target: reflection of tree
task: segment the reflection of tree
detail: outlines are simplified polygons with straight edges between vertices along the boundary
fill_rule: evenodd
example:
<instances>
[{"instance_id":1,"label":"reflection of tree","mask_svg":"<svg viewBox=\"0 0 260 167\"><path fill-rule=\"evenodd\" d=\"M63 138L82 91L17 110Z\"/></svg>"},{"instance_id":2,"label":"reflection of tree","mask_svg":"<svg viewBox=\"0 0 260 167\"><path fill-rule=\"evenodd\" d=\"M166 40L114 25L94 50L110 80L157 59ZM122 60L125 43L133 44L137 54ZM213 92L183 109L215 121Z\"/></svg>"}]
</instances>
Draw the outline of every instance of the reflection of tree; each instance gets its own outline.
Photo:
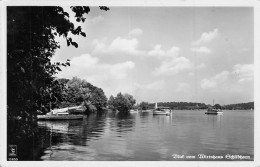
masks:
<instances>
[{"instance_id":1,"label":"reflection of tree","mask_svg":"<svg viewBox=\"0 0 260 167\"><path fill-rule=\"evenodd\" d=\"M150 112L141 112L140 115L141 117L146 118L148 119L149 113Z\"/></svg>"},{"instance_id":2,"label":"reflection of tree","mask_svg":"<svg viewBox=\"0 0 260 167\"><path fill-rule=\"evenodd\" d=\"M42 160L40 159L45 153L47 156L51 156L51 152L46 152L46 150L52 150L59 149L59 145L68 144L86 146L88 141L95 140L99 138L104 134L104 130L108 128L113 131L114 129L120 136L127 132L132 131L135 124L135 116L130 115L108 115L101 115L93 114L83 120L55 121L39 121L33 125L14 123L16 128L10 130L14 133L9 135L8 136L8 145L17 145L18 151L18 156L19 160Z\"/></svg>"},{"instance_id":3,"label":"reflection of tree","mask_svg":"<svg viewBox=\"0 0 260 167\"><path fill-rule=\"evenodd\" d=\"M55 138L56 134L62 134L62 139L61 143L68 142L72 143L74 145L86 145L86 141L96 138L95 139L101 136L103 131L104 131L105 121L105 115L98 115L92 114L87 118L82 121L78 120L72 120L64 122L61 121L57 122L47 122L47 124L45 124L45 129L46 127L48 131L52 130L49 128L52 128L53 135ZM53 142L55 141L52 141L52 145L56 145L58 144Z\"/></svg>"},{"instance_id":4,"label":"reflection of tree","mask_svg":"<svg viewBox=\"0 0 260 167\"><path fill-rule=\"evenodd\" d=\"M133 115L129 114L125 115L126 114L118 114L116 117L116 124L117 128L116 131L120 133L123 132L123 133L126 132L132 131L135 124L135 117Z\"/></svg>"},{"instance_id":5,"label":"reflection of tree","mask_svg":"<svg viewBox=\"0 0 260 167\"><path fill-rule=\"evenodd\" d=\"M105 124L106 115L91 114L93 115L89 115L89 116L83 124L82 129L81 136L82 144L84 145L88 144L86 142L92 139L96 139L100 137L104 131L104 130L106 123ZM78 139L76 138L75 140L80 140Z\"/></svg>"},{"instance_id":6,"label":"reflection of tree","mask_svg":"<svg viewBox=\"0 0 260 167\"><path fill-rule=\"evenodd\" d=\"M48 149L53 150L53 147L56 146L60 145L62 143L68 143L71 139L74 136L78 135L80 131L79 129L80 129L82 122L82 121L77 120L74 120L70 121L40 121L38 122L38 126L40 130L40 144L35 147L41 147L42 150L44 150ZM81 144L73 143L75 145L79 145Z\"/></svg>"},{"instance_id":7,"label":"reflection of tree","mask_svg":"<svg viewBox=\"0 0 260 167\"><path fill-rule=\"evenodd\" d=\"M35 122L30 124L26 124L22 123L19 121L10 121L8 123L13 124L8 126L11 129L8 129L8 133L7 138L8 136L7 143L9 145L16 145L17 147L17 156L18 160L40 160L40 157L44 154L44 150L48 147L49 147L50 139L50 131L46 131L46 129L38 128L37 124ZM63 138L59 135L54 136L54 141L58 144L61 138ZM14 124L17 126L12 126Z\"/></svg>"}]
</instances>

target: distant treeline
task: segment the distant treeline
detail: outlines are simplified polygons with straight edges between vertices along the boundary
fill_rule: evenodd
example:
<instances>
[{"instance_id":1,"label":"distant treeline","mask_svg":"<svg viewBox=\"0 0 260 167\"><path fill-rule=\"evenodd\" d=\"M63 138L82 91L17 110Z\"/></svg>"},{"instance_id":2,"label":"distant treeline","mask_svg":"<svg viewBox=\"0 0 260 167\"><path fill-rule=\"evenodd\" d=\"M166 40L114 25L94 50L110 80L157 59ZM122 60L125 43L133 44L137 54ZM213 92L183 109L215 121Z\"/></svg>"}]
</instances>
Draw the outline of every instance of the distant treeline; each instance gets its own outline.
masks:
<instances>
[{"instance_id":1,"label":"distant treeline","mask_svg":"<svg viewBox=\"0 0 260 167\"><path fill-rule=\"evenodd\" d=\"M231 104L222 106L222 109L229 110L245 110L254 109L254 102L247 102L249 103L245 103Z\"/></svg>"},{"instance_id":2,"label":"distant treeline","mask_svg":"<svg viewBox=\"0 0 260 167\"><path fill-rule=\"evenodd\" d=\"M157 103L158 107L169 107L174 110L191 110L206 109L213 105L208 105L204 103L186 102L159 102ZM246 103L242 103L234 104L225 105L221 106L222 109L227 110L243 110L254 109L254 102L250 102ZM155 107L155 103L147 103L147 109L152 109ZM143 102L140 104L145 104L145 102Z\"/></svg>"},{"instance_id":3,"label":"distant treeline","mask_svg":"<svg viewBox=\"0 0 260 167\"><path fill-rule=\"evenodd\" d=\"M159 102L157 103L158 107L169 107L174 110L188 110L203 109L207 109L209 106L204 103L187 102ZM151 109L155 107L155 103L149 103L149 108L151 108Z\"/></svg>"}]
</instances>

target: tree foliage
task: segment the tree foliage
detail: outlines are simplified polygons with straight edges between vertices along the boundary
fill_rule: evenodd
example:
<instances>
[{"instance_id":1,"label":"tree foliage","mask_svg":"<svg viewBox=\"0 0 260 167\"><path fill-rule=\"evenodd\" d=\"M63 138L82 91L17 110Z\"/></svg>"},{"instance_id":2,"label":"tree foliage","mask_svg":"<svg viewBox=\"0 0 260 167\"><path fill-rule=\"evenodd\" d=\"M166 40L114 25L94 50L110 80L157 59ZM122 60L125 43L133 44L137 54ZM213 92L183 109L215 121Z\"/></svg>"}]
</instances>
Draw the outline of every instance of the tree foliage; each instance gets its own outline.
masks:
<instances>
[{"instance_id":1,"label":"tree foliage","mask_svg":"<svg viewBox=\"0 0 260 167\"><path fill-rule=\"evenodd\" d=\"M60 82L64 84L62 95L62 101L60 101L60 103L59 107L67 107L72 106L83 105L86 107L87 111L85 112L90 113L97 111L102 112L105 107L106 107L107 103L107 98L104 93L102 89L95 86L94 86L88 82L86 80L75 77L74 76L71 80L63 79L59 79L59 83Z\"/></svg>"},{"instance_id":2,"label":"tree foliage","mask_svg":"<svg viewBox=\"0 0 260 167\"><path fill-rule=\"evenodd\" d=\"M92 93L91 91L91 95L90 100L92 104L96 107L97 111L101 111L106 107L107 103L107 98L104 93L102 89L100 88L96 88Z\"/></svg>"},{"instance_id":3,"label":"tree foliage","mask_svg":"<svg viewBox=\"0 0 260 167\"><path fill-rule=\"evenodd\" d=\"M72 39L72 36L79 35L86 37L85 33L80 26L76 27L74 25L70 20L70 17L68 13L64 11L62 7L54 6L45 7L35 6L28 6L24 7L7 7L7 90L8 119L12 119L18 117L18 116L25 120L30 120L34 118L37 110L48 110L50 102L54 102L61 97L59 97L60 83L55 79L54 75L59 71L61 71L61 66L70 66L70 61L51 63L51 58L54 54L56 50L60 48L60 44L54 39L58 36L63 37L67 42L68 47L71 45L77 48L78 44ZM84 14L88 14L90 12L90 8L86 6L77 6L70 9L75 13L75 19L79 22L84 22L85 20ZM100 7L101 10L109 10L105 7Z\"/></svg>"},{"instance_id":4,"label":"tree foliage","mask_svg":"<svg viewBox=\"0 0 260 167\"><path fill-rule=\"evenodd\" d=\"M76 77L73 77L72 79L67 82L67 89L65 89L66 93L65 92L65 97L64 101L69 103L71 105L80 105L85 101L89 101L91 94L89 88L87 86L87 82Z\"/></svg>"},{"instance_id":5,"label":"tree foliage","mask_svg":"<svg viewBox=\"0 0 260 167\"><path fill-rule=\"evenodd\" d=\"M107 104L109 109L112 109L110 110L115 111L114 102L115 98L111 95L108 100Z\"/></svg>"},{"instance_id":6,"label":"tree foliage","mask_svg":"<svg viewBox=\"0 0 260 167\"><path fill-rule=\"evenodd\" d=\"M242 103L234 104L230 104L222 106L222 109L229 110L247 110L254 109L254 102L250 102L246 103Z\"/></svg>"},{"instance_id":7,"label":"tree foliage","mask_svg":"<svg viewBox=\"0 0 260 167\"><path fill-rule=\"evenodd\" d=\"M214 107L218 109L221 109L222 108L220 104L215 104Z\"/></svg>"},{"instance_id":8,"label":"tree foliage","mask_svg":"<svg viewBox=\"0 0 260 167\"><path fill-rule=\"evenodd\" d=\"M121 114L125 114L129 112L130 109L132 109L134 104L135 104L135 100L132 95L126 94L123 95L120 91L120 93L118 93L116 97L114 97L111 95L108 101L109 108L114 110L118 110Z\"/></svg>"},{"instance_id":9,"label":"tree foliage","mask_svg":"<svg viewBox=\"0 0 260 167\"><path fill-rule=\"evenodd\" d=\"M142 102L139 104L139 108L142 110L147 110L149 107L149 103L147 102Z\"/></svg>"},{"instance_id":10,"label":"tree foliage","mask_svg":"<svg viewBox=\"0 0 260 167\"><path fill-rule=\"evenodd\" d=\"M133 97L132 95L126 93L125 92L124 97L127 98L133 108L134 104L135 106L136 101Z\"/></svg>"},{"instance_id":11,"label":"tree foliage","mask_svg":"<svg viewBox=\"0 0 260 167\"><path fill-rule=\"evenodd\" d=\"M208 107L209 106L204 103L188 102L157 102L158 106L169 107L172 109L177 110L188 110L203 109L207 109ZM155 105L155 103L149 103L149 109L153 109Z\"/></svg>"}]
</instances>

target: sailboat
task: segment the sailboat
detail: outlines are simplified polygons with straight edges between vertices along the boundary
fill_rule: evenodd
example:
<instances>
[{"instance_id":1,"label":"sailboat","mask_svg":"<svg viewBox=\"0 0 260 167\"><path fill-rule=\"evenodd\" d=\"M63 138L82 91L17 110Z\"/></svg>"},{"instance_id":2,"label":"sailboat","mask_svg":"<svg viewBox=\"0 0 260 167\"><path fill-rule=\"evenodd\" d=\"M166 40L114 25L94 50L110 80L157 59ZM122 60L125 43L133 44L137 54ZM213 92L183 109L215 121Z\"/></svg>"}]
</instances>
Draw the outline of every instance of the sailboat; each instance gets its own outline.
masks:
<instances>
[{"instance_id":1,"label":"sailboat","mask_svg":"<svg viewBox=\"0 0 260 167\"><path fill-rule=\"evenodd\" d=\"M157 101L155 104L155 109L153 111L153 115L165 115L169 116L171 113L171 111L169 107L158 107Z\"/></svg>"},{"instance_id":2,"label":"sailboat","mask_svg":"<svg viewBox=\"0 0 260 167\"><path fill-rule=\"evenodd\" d=\"M209 107L205 113L206 114L216 114L214 115L221 114L219 115L223 114L223 112L221 108L218 108L214 107L214 98L213 101L213 107Z\"/></svg>"}]
</instances>

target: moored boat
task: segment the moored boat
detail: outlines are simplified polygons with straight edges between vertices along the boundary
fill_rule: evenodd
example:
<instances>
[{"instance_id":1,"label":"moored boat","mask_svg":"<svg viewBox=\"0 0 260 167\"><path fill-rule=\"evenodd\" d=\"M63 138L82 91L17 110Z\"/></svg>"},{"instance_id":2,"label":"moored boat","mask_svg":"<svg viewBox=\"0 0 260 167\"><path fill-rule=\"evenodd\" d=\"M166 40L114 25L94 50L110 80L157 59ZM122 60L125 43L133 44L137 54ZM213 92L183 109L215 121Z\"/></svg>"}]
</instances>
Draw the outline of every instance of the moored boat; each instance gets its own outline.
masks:
<instances>
[{"instance_id":1,"label":"moored boat","mask_svg":"<svg viewBox=\"0 0 260 167\"><path fill-rule=\"evenodd\" d=\"M153 114L154 115L170 115L171 113L171 111L169 107L160 107L156 109L154 109Z\"/></svg>"},{"instance_id":2,"label":"moored boat","mask_svg":"<svg viewBox=\"0 0 260 167\"><path fill-rule=\"evenodd\" d=\"M153 111L153 115L165 115L169 116L171 113L171 111L169 107L158 107L156 102L155 107L155 109Z\"/></svg>"},{"instance_id":3,"label":"moored boat","mask_svg":"<svg viewBox=\"0 0 260 167\"><path fill-rule=\"evenodd\" d=\"M37 115L37 119L40 120L76 120L83 119L84 115L82 114L84 111L84 107L82 106L78 106L74 107L70 107L58 109L51 110L50 112L45 115ZM81 114L78 114L79 113Z\"/></svg>"},{"instance_id":4,"label":"moored boat","mask_svg":"<svg viewBox=\"0 0 260 167\"><path fill-rule=\"evenodd\" d=\"M205 113L206 114L215 114L215 115L219 114L223 114L223 113L222 109L218 109L213 107L209 107Z\"/></svg>"},{"instance_id":5,"label":"moored boat","mask_svg":"<svg viewBox=\"0 0 260 167\"><path fill-rule=\"evenodd\" d=\"M38 115L37 118L39 120L78 120L83 119L84 116L82 115L71 115L67 114L69 115L63 114L59 114L55 115Z\"/></svg>"},{"instance_id":6,"label":"moored boat","mask_svg":"<svg viewBox=\"0 0 260 167\"><path fill-rule=\"evenodd\" d=\"M140 111L137 109L132 109L131 108L130 113L138 113Z\"/></svg>"}]
</instances>

